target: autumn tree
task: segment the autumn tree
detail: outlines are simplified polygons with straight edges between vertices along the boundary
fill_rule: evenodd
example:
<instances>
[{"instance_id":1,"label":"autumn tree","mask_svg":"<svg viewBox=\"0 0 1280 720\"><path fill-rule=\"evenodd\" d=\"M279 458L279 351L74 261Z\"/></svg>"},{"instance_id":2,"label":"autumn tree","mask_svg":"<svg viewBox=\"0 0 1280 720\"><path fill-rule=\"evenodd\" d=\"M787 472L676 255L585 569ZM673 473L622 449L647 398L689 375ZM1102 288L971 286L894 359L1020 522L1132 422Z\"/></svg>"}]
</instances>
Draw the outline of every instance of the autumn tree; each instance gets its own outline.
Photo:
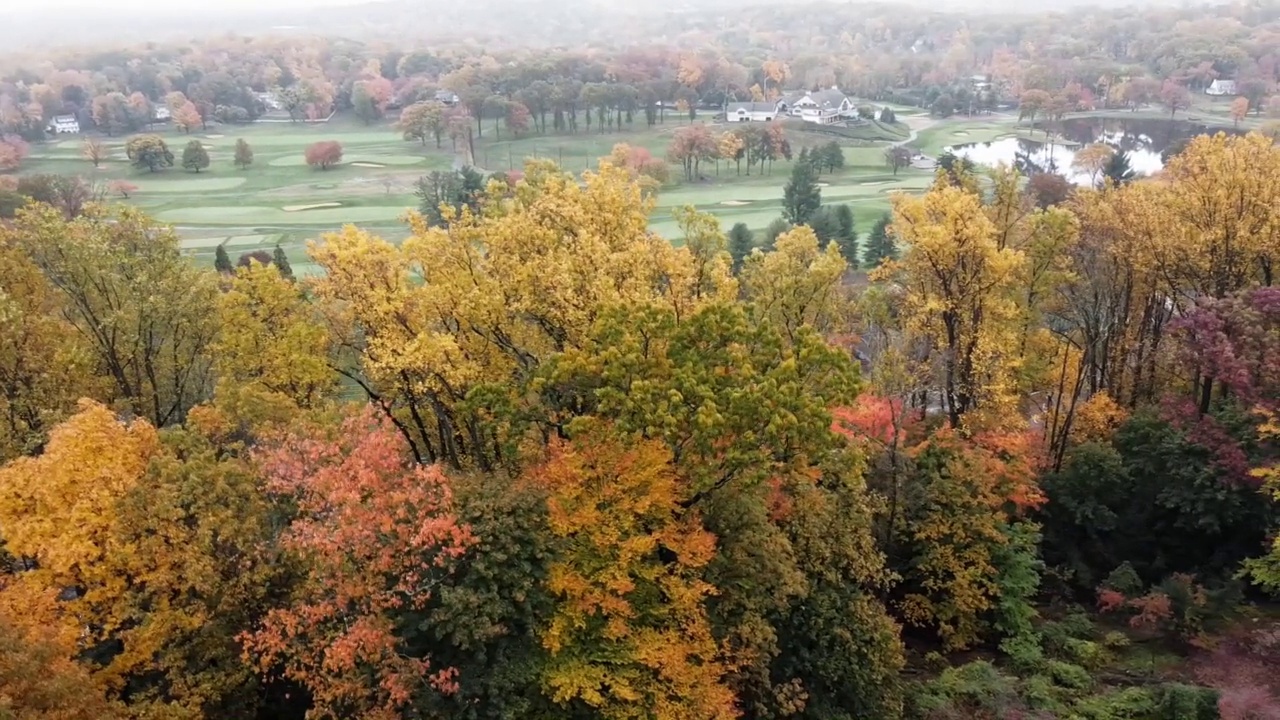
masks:
<instances>
[{"instance_id":1,"label":"autumn tree","mask_svg":"<svg viewBox=\"0 0 1280 720\"><path fill-rule=\"evenodd\" d=\"M684 168L686 180L693 181L700 176L699 170L702 162L716 157L718 152L718 144L704 123L678 129L675 133L668 149L668 157L679 164Z\"/></svg>"},{"instance_id":2,"label":"autumn tree","mask_svg":"<svg viewBox=\"0 0 1280 720\"><path fill-rule=\"evenodd\" d=\"M347 418L340 427L297 430L262 451L259 460L271 493L292 503L297 510L279 542L302 562L305 573L290 605L272 610L247 643L262 672L278 669L310 691L317 711L363 718L386 717L412 702L417 694L433 691L447 693L456 685L452 669L434 666L429 657L405 652L408 616L425 608L450 561L461 556L474 541L469 529L457 521L449 484L439 468L410 464L403 439L391 424L371 409Z\"/></svg>"},{"instance_id":3,"label":"autumn tree","mask_svg":"<svg viewBox=\"0 0 1280 720\"><path fill-rule=\"evenodd\" d=\"M737 291L727 274L695 284L695 260L688 249L677 249L648 233L648 213L653 204L623 170L606 165L580 185L549 163L531 163L511 197L481 214L462 213L444 228L431 228L423 217L413 219L413 238L389 254L388 243L352 229L326 239L312 254L325 273L314 285L322 298L343 302L352 312L338 316L344 323L335 336L352 345L358 365L343 367L395 413L419 457L456 463L493 463L494 444L480 442L483 416L471 414L463 398L477 384L524 376L552 353L579 343L604 305L627 301L657 302L687 309L705 301L712 279L718 296ZM385 314L386 310L426 301L453 319L446 322L460 333L440 335L430 316ZM450 347L467 347L474 363L443 365L423 358L455 353ZM409 283L410 273L426 273L427 284ZM599 265L592 258L613 257L619 262ZM367 257L384 257L380 264L369 264ZM575 228L571 243L564 222Z\"/></svg>"},{"instance_id":4,"label":"autumn tree","mask_svg":"<svg viewBox=\"0 0 1280 720\"><path fill-rule=\"evenodd\" d=\"M80 412L54 430L44 455L17 460L0 471L0 510L10 551L36 561L34 568L19 574L19 582L65 596L56 613L82 631L81 641L102 659L91 666L95 681L116 697L127 695L133 712L252 715L261 696L257 677L243 660L237 638L261 614L285 567L264 562L257 549L274 531L267 505L247 464L217 451L205 437L180 431L162 437L144 420L122 423L105 407L85 401ZM77 588L73 598L64 594L67 587Z\"/></svg>"},{"instance_id":5,"label":"autumn tree","mask_svg":"<svg viewBox=\"0 0 1280 720\"><path fill-rule=\"evenodd\" d=\"M78 653L75 628L57 618L55 592L6 583L0 586L0 665L0 687L5 688L4 709L5 717L20 720L54 719L59 720L116 720L125 716L123 707L107 700L84 666L73 660Z\"/></svg>"},{"instance_id":6,"label":"autumn tree","mask_svg":"<svg viewBox=\"0 0 1280 720\"><path fill-rule=\"evenodd\" d=\"M881 268L881 277L895 277L905 290L902 318L910 333L918 333L940 362L940 390L952 427L958 427L965 414L983 404L994 417L1015 418L1016 391L1013 382L1018 360L1018 333L1019 303L1015 293L1024 261L1021 253L1002 242L978 195L941 180L928 193L918 198L896 197L892 226L895 237L909 248L900 261Z\"/></svg>"},{"instance_id":7,"label":"autumn tree","mask_svg":"<svg viewBox=\"0 0 1280 720\"><path fill-rule=\"evenodd\" d=\"M1185 110L1191 107L1191 95L1189 90L1182 84L1171 79L1165 81L1160 90L1159 94L1160 102L1170 113L1173 118L1179 110Z\"/></svg>"},{"instance_id":8,"label":"autumn tree","mask_svg":"<svg viewBox=\"0 0 1280 720\"><path fill-rule=\"evenodd\" d=\"M343 154L343 148L338 141L329 140L316 142L308 146L304 154L305 160L310 166L325 170L341 161Z\"/></svg>"},{"instance_id":9,"label":"autumn tree","mask_svg":"<svg viewBox=\"0 0 1280 720\"><path fill-rule=\"evenodd\" d=\"M1077 151L1072 161L1072 169L1077 172L1087 174L1090 180L1090 184L1096 186L1100 177L1110 162L1116 151L1111 146L1100 143L1095 143L1086 146Z\"/></svg>"},{"instance_id":10,"label":"autumn tree","mask_svg":"<svg viewBox=\"0 0 1280 720\"><path fill-rule=\"evenodd\" d=\"M987 617L996 616L997 631L1006 636L1013 630L1031 631L1029 620L1035 614L1030 605L1039 578L1032 577L1030 587L1001 582L1016 564L1036 565L1034 526L1027 526L1021 516L1044 501L1034 482L1034 453L1029 436L983 435L969 442L948 430L935 434L913 451L915 499L905 510L906 556L900 609L907 622L935 628L947 648L970 647L989 633Z\"/></svg>"},{"instance_id":11,"label":"autumn tree","mask_svg":"<svg viewBox=\"0 0 1280 720\"><path fill-rule=\"evenodd\" d=\"M440 148L440 140L445 124L444 116L445 106L437 101L422 101L409 105L403 109L397 124L397 128L406 140L418 140L425 146L428 137L435 137L436 147Z\"/></svg>"},{"instance_id":12,"label":"autumn tree","mask_svg":"<svg viewBox=\"0 0 1280 720\"><path fill-rule=\"evenodd\" d=\"M584 430L573 443L553 443L547 463L530 471L531 480L547 490L551 531L567 543L564 554L551 566L547 584L558 600L556 613L541 636L552 657L545 679L552 698L563 704L590 708L605 718L632 718L641 715L673 720L683 718L726 719L736 717L735 698L724 682L728 669L721 659L704 604L715 589L700 578L715 551L715 537L702 528L696 514L681 511L683 493L669 453L659 441L612 439L607 429Z\"/></svg>"},{"instance_id":13,"label":"autumn tree","mask_svg":"<svg viewBox=\"0 0 1280 720\"><path fill-rule=\"evenodd\" d=\"M189 409L205 398L209 390L210 368L208 350L215 328L210 312L216 293L212 277L196 270L181 253L179 238L169 226L160 226L136 209L122 207L112 211L94 207L72 221L50 208L35 208L20 215L9 237L27 253L61 295L66 317L86 339L93 364L112 384L111 398L127 405L137 415L160 427L181 421Z\"/></svg>"},{"instance_id":14,"label":"autumn tree","mask_svg":"<svg viewBox=\"0 0 1280 720\"><path fill-rule=\"evenodd\" d=\"M102 161L108 158L109 153L104 143L96 139L86 139L82 147L82 155L93 164L95 168L99 167Z\"/></svg>"},{"instance_id":15,"label":"autumn tree","mask_svg":"<svg viewBox=\"0 0 1280 720\"><path fill-rule=\"evenodd\" d=\"M25 254L10 230L0 228L0 419L0 462L35 451L44 444L48 431L73 410L79 397L97 395L104 390L96 380L90 351L75 327L62 316L64 306L58 291Z\"/></svg>"},{"instance_id":16,"label":"autumn tree","mask_svg":"<svg viewBox=\"0 0 1280 720\"><path fill-rule=\"evenodd\" d=\"M1051 102L1051 97L1048 92L1038 89L1031 89L1023 93L1019 100L1019 121L1027 119L1030 124L1034 125L1036 117L1044 112Z\"/></svg>"},{"instance_id":17,"label":"autumn tree","mask_svg":"<svg viewBox=\"0 0 1280 720\"><path fill-rule=\"evenodd\" d=\"M0 136L0 171L7 172L16 170L29 153L29 145L20 137L12 135Z\"/></svg>"},{"instance_id":18,"label":"autumn tree","mask_svg":"<svg viewBox=\"0 0 1280 720\"><path fill-rule=\"evenodd\" d=\"M1232 102L1230 108L1230 114L1233 122L1233 126L1239 128L1239 123L1247 117L1249 110L1249 102L1248 98L1242 97L1237 97Z\"/></svg>"},{"instance_id":19,"label":"autumn tree","mask_svg":"<svg viewBox=\"0 0 1280 720\"><path fill-rule=\"evenodd\" d=\"M809 226L799 226L783 234L777 239L774 251L749 257L741 270L743 286L746 297L756 304L761 314L773 320L789 339L794 339L802 327L809 327L825 334L842 330L849 310L848 301L842 292L841 280L848 265L836 244L828 244L825 250L820 249L818 239Z\"/></svg>"},{"instance_id":20,"label":"autumn tree","mask_svg":"<svg viewBox=\"0 0 1280 720\"><path fill-rule=\"evenodd\" d=\"M185 133L189 133L198 127L203 127L204 120L193 102L187 101L172 111L172 120L175 126Z\"/></svg>"},{"instance_id":21,"label":"autumn tree","mask_svg":"<svg viewBox=\"0 0 1280 720\"><path fill-rule=\"evenodd\" d=\"M1133 181L1138 175L1132 167L1130 156L1127 151L1121 150L1114 153L1102 171L1102 176L1111 184L1117 186L1123 185Z\"/></svg>"},{"instance_id":22,"label":"autumn tree","mask_svg":"<svg viewBox=\"0 0 1280 720\"><path fill-rule=\"evenodd\" d=\"M127 199L138 190L138 186L131 182L121 179L117 179L110 182L107 187L109 191L119 194L123 198Z\"/></svg>"},{"instance_id":23,"label":"autumn tree","mask_svg":"<svg viewBox=\"0 0 1280 720\"><path fill-rule=\"evenodd\" d=\"M234 164L243 170L248 168L253 163L254 157L254 153L249 143L242 138L236 140L234 152Z\"/></svg>"},{"instance_id":24,"label":"autumn tree","mask_svg":"<svg viewBox=\"0 0 1280 720\"><path fill-rule=\"evenodd\" d=\"M182 157L182 166L188 170L194 170L197 174L202 169L207 168L210 163L210 158L207 150L199 140L193 140L188 143L184 149Z\"/></svg>"},{"instance_id":25,"label":"autumn tree","mask_svg":"<svg viewBox=\"0 0 1280 720\"><path fill-rule=\"evenodd\" d=\"M152 134L135 136L129 139L125 146L126 154L136 167L140 169L145 168L153 172L162 167L171 167L174 162L174 156L160 136Z\"/></svg>"},{"instance_id":26,"label":"autumn tree","mask_svg":"<svg viewBox=\"0 0 1280 720\"><path fill-rule=\"evenodd\" d=\"M253 263L236 271L228 289L218 299L219 332L212 348L215 359L218 405L232 410L237 417L258 416L287 422L291 412L316 406L332 388L336 380L328 359L329 339L326 330L307 303L299 287L288 280L274 262L269 264Z\"/></svg>"}]
</instances>

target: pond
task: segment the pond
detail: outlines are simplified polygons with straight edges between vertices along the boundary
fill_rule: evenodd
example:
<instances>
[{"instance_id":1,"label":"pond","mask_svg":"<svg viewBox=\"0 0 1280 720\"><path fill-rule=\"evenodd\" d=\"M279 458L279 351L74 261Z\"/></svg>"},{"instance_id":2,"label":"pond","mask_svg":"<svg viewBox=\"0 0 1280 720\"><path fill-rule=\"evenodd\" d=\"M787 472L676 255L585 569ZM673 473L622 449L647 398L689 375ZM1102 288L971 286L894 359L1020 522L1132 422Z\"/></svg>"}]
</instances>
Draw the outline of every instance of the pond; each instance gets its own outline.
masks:
<instances>
[{"instance_id":1,"label":"pond","mask_svg":"<svg viewBox=\"0 0 1280 720\"><path fill-rule=\"evenodd\" d=\"M1022 138L1005 138L986 143L972 143L956 145L948 148L953 153L981 165L993 166L1002 162L1028 170L1059 172L1076 184L1089 184L1089 175L1072 171L1071 166L1076 151L1085 144L1101 142L1129 153L1131 167L1140 175L1152 174L1162 168L1166 159L1181 150L1189 140L1197 135L1221 131L1236 135L1238 131L1179 120L1100 118L1071 118L1063 122L1053 143Z\"/></svg>"}]
</instances>

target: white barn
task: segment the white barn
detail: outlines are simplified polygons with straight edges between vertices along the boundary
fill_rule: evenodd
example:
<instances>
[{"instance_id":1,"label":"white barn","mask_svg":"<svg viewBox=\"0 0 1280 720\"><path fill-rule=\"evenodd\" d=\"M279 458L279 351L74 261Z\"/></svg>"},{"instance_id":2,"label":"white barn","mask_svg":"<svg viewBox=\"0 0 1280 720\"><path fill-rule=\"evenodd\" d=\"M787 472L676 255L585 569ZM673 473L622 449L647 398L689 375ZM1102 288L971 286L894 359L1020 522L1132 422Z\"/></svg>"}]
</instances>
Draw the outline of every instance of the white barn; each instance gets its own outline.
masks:
<instances>
[{"instance_id":1,"label":"white barn","mask_svg":"<svg viewBox=\"0 0 1280 720\"><path fill-rule=\"evenodd\" d=\"M1214 80L1205 91L1206 94L1213 96L1220 96L1233 95L1237 94L1237 83L1233 80Z\"/></svg>"},{"instance_id":2,"label":"white barn","mask_svg":"<svg viewBox=\"0 0 1280 720\"><path fill-rule=\"evenodd\" d=\"M54 117L50 122L48 128L49 132L56 134L76 134L81 132L80 124L74 115L60 115Z\"/></svg>"},{"instance_id":3,"label":"white barn","mask_svg":"<svg viewBox=\"0 0 1280 720\"><path fill-rule=\"evenodd\" d=\"M737 102L728 104L726 108L726 121L731 122L766 122L774 120L779 114L779 108L776 103L760 102Z\"/></svg>"}]
</instances>

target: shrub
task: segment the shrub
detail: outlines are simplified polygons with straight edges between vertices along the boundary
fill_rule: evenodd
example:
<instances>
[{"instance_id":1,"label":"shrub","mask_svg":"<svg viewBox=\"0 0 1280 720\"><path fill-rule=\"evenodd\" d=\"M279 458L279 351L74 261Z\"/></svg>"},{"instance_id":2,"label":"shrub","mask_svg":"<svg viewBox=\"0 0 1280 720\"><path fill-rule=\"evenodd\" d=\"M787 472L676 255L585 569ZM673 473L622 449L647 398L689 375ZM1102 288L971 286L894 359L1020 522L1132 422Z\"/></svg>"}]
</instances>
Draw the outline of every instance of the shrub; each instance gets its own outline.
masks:
<instances>
[{"instance_id":1,"label":"shrub","mask_svg":"<svg viewBox=\"0 0 1280 720\"><path fill-rule=\"evenodd\" d=\"M1092 687L1093 679L1085 668L1071 663L1055 660L1050 660L1047 665L1047 672L1057 685L1070 689L1084 691Z\"/></svg>"}]
</instances>

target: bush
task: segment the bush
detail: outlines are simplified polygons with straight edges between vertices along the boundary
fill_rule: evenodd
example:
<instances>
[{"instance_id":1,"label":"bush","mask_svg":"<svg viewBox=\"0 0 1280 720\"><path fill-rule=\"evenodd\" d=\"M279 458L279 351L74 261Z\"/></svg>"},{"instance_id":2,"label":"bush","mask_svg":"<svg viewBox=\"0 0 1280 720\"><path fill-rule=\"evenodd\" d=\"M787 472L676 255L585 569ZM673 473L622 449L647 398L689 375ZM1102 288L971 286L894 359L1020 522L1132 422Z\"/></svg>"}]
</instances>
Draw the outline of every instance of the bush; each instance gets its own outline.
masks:
<instances>
[{"instance_id":1,"label":"bush","mask_svg":"<svg viewBox=\"0 0 1280 720\"><path fill-rule=\"evenodd\" d=\"M1043 667L1045 659L1039 635L1035 633L1025 633L1005 639L1001 642L1000 649L1008 658L1011 666L1020 673L1034 673Z\"/></svg>"},{"instance_id":2,"label":"bush","mask_svg":"<svg viewBox=\"0 0 1280 720\"><path fill-rule=\"evenodd\" d=\"M1131 645L1131 641L1129 637L1122 632L1116 631L1109 631L1103 637L1102 642L1103 646L1110 650L1119 650L1127 648Z\"/></svg>"},{"instance_id":3,"label":"bush","mask_svg":"<svg viewBox=\"0 0 1280 720\"><path fill-rule=\"evenodd\" d=\"M1110 659L1110 655L1104 646L1094 641L1075 638L1067 638L1065 645L1066 655L1073 662L1086 668L1093 669L1101 667Z\"/></svg>"},{"instance_id":4,"label":"bush","mask_svg":"<svg viewBox=\"0 0 1280 720\"><path fill-rule=\"evenodd\" d=\"M1047 665L1047 672L1057 685L1069 689L1083 691L1090 689L1093 685L1093 680L1088 671L1081 666L1057 660L1050 660Z\"/></svg>"}]
</instances>

